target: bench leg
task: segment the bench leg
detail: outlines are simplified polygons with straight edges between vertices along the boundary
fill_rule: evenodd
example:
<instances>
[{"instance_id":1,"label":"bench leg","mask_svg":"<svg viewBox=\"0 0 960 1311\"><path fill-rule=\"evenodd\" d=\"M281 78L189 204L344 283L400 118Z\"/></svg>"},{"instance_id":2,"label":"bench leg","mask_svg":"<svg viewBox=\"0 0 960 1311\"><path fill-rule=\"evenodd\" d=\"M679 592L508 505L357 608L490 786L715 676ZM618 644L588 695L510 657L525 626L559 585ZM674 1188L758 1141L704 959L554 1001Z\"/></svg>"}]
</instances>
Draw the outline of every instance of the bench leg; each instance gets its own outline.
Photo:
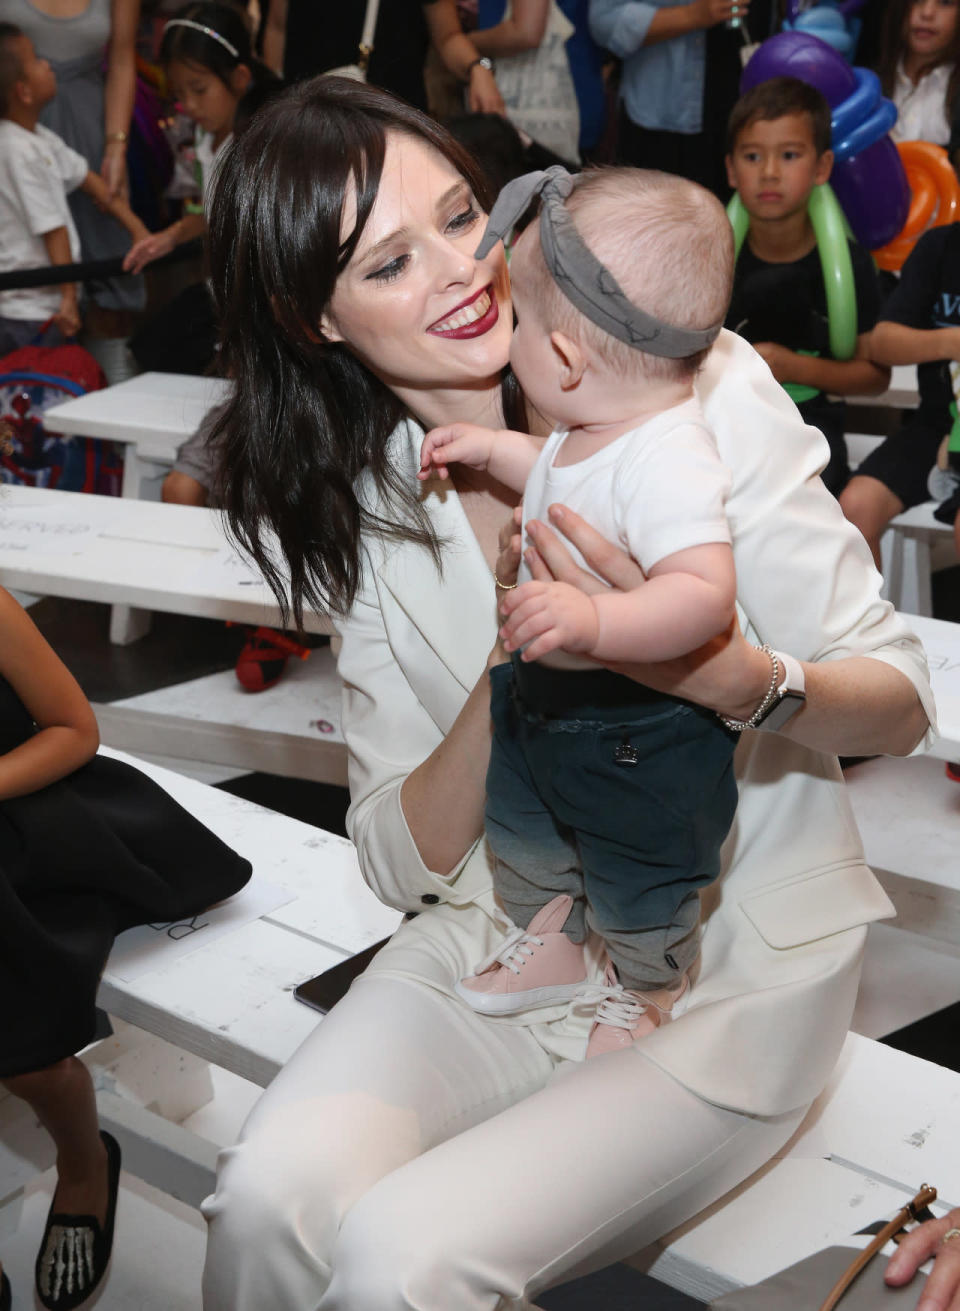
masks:
<instances>
[{"instance_id":1,"label":"bench leg","mask_svg":"<svg viewBox=\"0 0 960 1311\"><path fill-rule=\"evenodd\" d=\"M112 644L121 645L128 645L138 640L149 632L152 621L152 611L123 604L111 605L109 636Z\"/></svg>"},{"instance_id":2,"label":"bench leg","mask_svg":"<svg viewBox=\"0 0 960 1311\"><path fill-rule=\"evenodd\" d=\"M897 608L905 612L928 617L932 615L931 556L929 539L925 534L915 535L911 533L902 535L902 578Z\"/></svg>"},{"instance_id":3,"label":"bench leg","mask_svg":"<svg viewBox=\"0 0 960 1311\"><path fill-rule=\"evenodd\" d=\"M179 1123L210 1102L214 1095L209 1063L121 1020L111 1018L115 1033L86 1050L82 1055L89 1068L97 1093L106 1092L147 1108L173 1123Z\"/></svg>"}]
</instances>

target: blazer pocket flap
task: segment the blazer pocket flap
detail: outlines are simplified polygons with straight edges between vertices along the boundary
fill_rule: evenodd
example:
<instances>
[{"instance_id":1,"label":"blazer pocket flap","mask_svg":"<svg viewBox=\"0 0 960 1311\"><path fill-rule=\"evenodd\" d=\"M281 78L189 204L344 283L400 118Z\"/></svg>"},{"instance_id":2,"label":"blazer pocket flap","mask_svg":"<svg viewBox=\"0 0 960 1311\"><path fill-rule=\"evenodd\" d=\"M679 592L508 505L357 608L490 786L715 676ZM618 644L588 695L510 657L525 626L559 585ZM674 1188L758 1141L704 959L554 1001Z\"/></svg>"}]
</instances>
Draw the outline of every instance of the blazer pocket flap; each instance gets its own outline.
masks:
<instances>
[{"instance_id":1,"label":"blazer pocket flap","mask_svg":"<svg viewBox=\"0 0 960 1311\"><path fill-rule=\"evenodd\" d=\"M865 864L858 862L829 869L747 897L740 902L741 907L765 942L774 949L788 949L881 919L896 916L895 908L874 875Z\"/></svg>"}]
</instances>

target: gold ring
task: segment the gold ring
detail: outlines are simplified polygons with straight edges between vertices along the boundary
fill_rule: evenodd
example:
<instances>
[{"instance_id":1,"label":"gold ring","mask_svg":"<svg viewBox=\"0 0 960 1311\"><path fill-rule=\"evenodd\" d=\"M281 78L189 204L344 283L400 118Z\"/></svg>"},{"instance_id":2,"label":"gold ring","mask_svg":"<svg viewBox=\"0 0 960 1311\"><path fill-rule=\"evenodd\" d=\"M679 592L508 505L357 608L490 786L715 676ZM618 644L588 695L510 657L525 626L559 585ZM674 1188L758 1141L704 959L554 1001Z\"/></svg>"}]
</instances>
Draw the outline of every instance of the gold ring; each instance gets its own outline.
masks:
<instances>
[{"instance_id":1,"label":"gold ring","mask_svg":"<svg viewBox=\"0 0 960 1311\"><path fill-rule=\"evenodd\" d=\"M514 590L518 585L517 581L511 584L504 584L498 577L496 570L494 570L495 586L502 590Z\"/></svg>"},{"instance_id":2,"label":"gold ring","mask_svg":"<svg viewBox=\"0 0 960 1311\"><path fill-rule=\"evenodd\" d=\"M943 1235L940 1246L942 1246L955 1239L960 1238L960 1228L955 1227L950 1229Z\"/></svg>"}]
</instances>

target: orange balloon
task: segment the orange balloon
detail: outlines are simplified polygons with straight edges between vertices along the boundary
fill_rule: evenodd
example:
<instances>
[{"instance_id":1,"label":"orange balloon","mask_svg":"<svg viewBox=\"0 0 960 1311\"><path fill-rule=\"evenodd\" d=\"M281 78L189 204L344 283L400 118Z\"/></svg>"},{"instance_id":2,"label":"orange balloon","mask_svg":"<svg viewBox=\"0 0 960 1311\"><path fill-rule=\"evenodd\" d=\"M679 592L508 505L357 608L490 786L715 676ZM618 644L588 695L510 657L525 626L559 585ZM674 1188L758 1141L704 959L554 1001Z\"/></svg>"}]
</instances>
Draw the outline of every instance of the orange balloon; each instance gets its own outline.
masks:
<instances>
[{"instance_id":1,"label":"orange balloon","mask_svg":"<svg viewBox=\"0 0 960 1311\"><path fill-rule=\"evenodd\" d=\"M897 143L912 195L908 216L901 232L887 245L873 252L876 261L880 268L890 271L898 271L920 237L928 228L955 222L960 216L960 184L945 149L923 140Z\"/></svg>"}]
</instances>

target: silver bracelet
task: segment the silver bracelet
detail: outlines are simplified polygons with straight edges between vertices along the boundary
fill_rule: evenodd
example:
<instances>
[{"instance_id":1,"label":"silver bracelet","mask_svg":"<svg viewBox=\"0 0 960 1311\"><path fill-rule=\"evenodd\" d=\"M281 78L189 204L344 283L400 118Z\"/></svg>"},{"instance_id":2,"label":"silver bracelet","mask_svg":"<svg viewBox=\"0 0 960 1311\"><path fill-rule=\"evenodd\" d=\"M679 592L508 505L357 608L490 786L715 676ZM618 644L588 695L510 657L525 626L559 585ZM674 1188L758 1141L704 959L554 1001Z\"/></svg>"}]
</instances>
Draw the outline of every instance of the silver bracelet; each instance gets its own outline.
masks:
<instances>
[{"instance_id":1,"label":"silver bracelet","mask_svg":"<svg viewBox=\"0 0 960 1311\"><path fill-rule=\"evenodd\" d=\"M722 715L718 715L722 723L730 730L738 733L757 726L763 719L778 695L782 677L781 665L777 655L767 643L758 648L767 655L771 662L771 679L763 698L751 716L745 720L735 720Z\"/></svg>"}]
</instances>

